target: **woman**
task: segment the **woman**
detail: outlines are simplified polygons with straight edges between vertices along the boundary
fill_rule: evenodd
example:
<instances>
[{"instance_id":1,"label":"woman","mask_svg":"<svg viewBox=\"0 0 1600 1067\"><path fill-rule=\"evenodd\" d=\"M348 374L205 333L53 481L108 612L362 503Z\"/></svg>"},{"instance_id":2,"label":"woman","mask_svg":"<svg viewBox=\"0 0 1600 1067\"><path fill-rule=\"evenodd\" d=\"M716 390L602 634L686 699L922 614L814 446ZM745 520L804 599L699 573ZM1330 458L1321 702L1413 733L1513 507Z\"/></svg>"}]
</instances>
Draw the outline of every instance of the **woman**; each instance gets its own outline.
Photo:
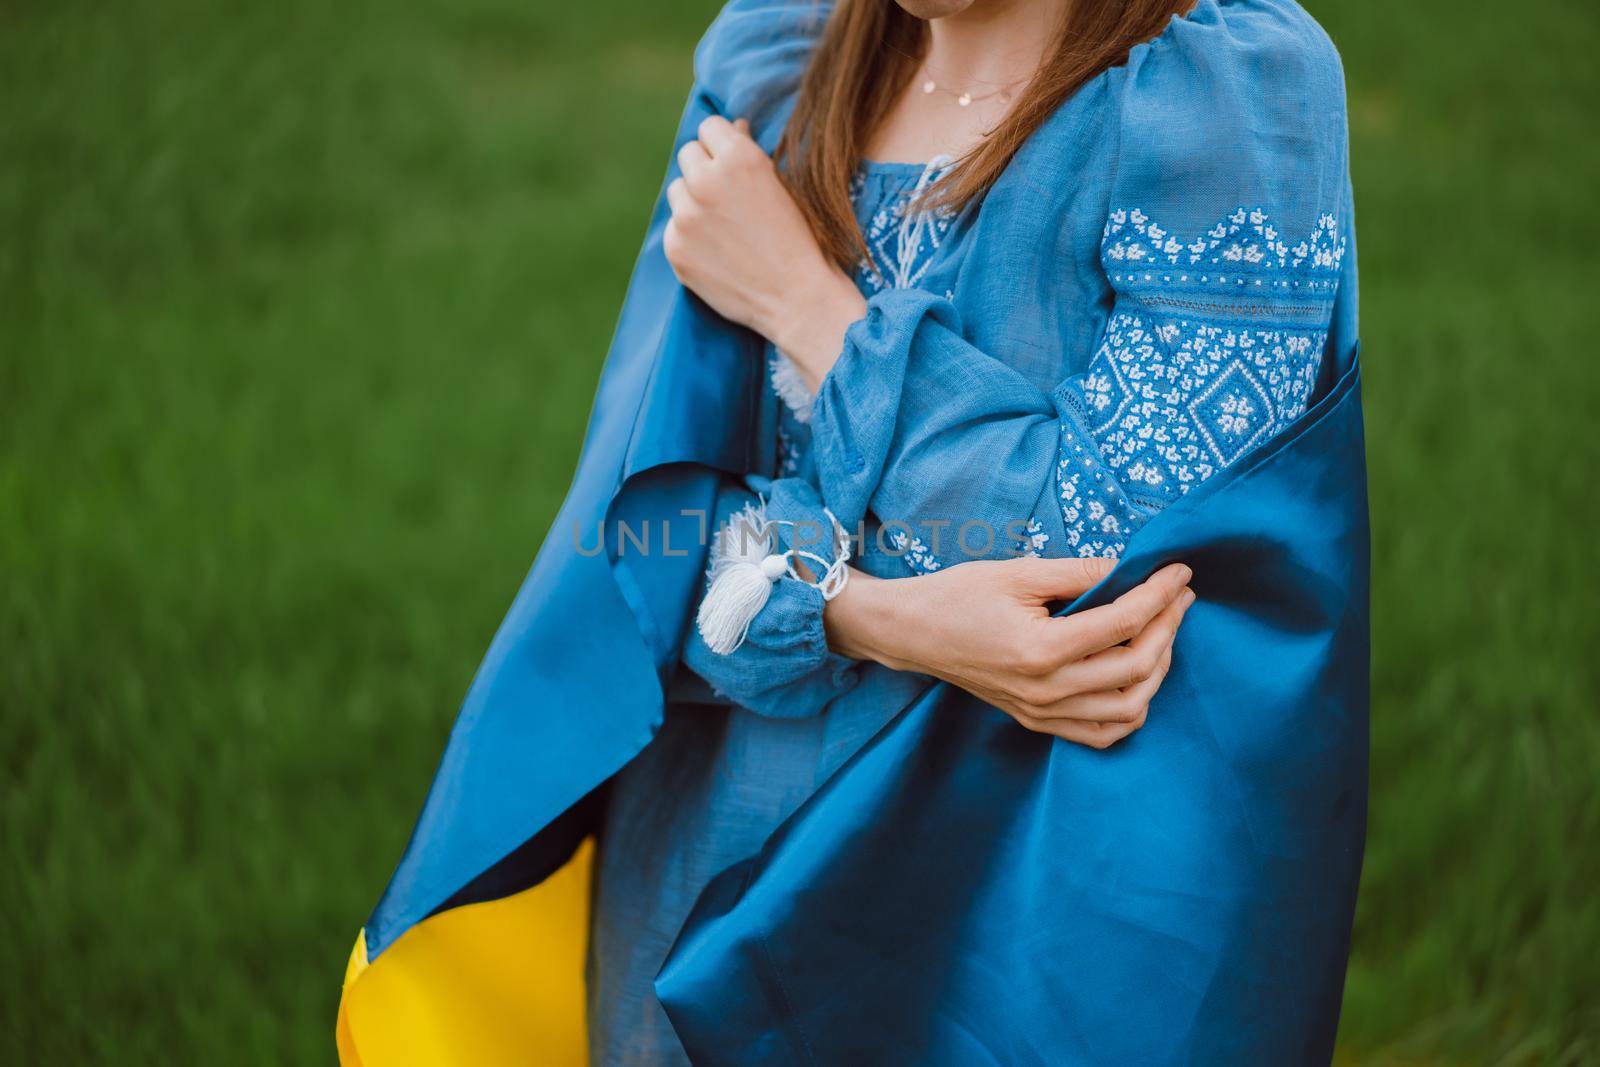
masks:
<instances>
[{"instance_id":1,"label":"woman","mask_svg":"<svg viewBox=\"0 0 1600 1067\"><path fill-rule=\"evenodd\" d=\"M1293 0L849 0L734 0L702 40L675 161L634 272L571 493L470 690L410 846L352 954L338 1030L345 1063L837 1064L1311 1063L1331 1058L1365 820L1366 536L1353 245L1341 74L1333 46ZM708 509L718 524L708 577L688 544ZM587 959L587 1027L566 990Z\"/></svg>"},{"instance_id":2,"label":"woman","mask_svg":"<svg viewBox=\"0 0 1600 1067\"><path fill-rule=\"evenodd\" d=\"M1052 619L1045 606L1087 591L1148 518L1291 423L1311 401L1349 239L1337 60L1292 4L1093 3L1086 0L846 0L827 17L773 162L742 122L710 116L678 153L663 248L680 281L719 313L765 337L780 409L771 482L729 487L717 505L740 539L773 537L745 566L772 552L787 565L765 601L711 633L715 580L684 660L731 708L676 705L656 741L614 781L603 833L591 954L591 1062L610 1064L687 1063L651 983L711 878L749 855L935 675L1010 713L1023 727L1102 749L1140 728L1171 661L1173 641L1193 596L1186 565L1170 564L1111 605ZM1028 213L1046 206L1063 212L1046 268L1025 273L998 248L974 248L978 214ZM742 68L740 48L774 29L741 30L734 7L703 48L702 68ZM855 559L839 563L839 539L798 534L832 529L836 515L866 522ZM1092 135L1058 136L1064 102L1076 94ZM1026 184L988 195L1009 174L1074 190L1031 199ZM972 555L1070 558L950 567ZM1078 158L1050 158L1057 148L1087 139L1099 149ZM947 633L907 620L950 619Z\"/></svg>"}]
</instances>

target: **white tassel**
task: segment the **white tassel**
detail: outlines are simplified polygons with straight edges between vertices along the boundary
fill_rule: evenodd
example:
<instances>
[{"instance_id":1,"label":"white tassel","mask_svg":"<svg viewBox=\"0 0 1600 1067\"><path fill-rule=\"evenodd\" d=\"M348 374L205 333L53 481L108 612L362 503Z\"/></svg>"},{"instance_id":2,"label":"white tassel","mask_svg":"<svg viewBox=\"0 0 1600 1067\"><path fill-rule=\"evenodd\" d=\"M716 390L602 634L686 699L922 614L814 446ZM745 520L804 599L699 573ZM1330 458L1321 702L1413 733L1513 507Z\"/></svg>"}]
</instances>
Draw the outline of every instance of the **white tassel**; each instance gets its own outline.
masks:
<instances>
[{"instance_id":1,"label":"white tassel","mask_svg":"<svg viewBox=\"0 0 1600 1067\"><path fill-rule=\"evenodd\" d=\"M805 382L798 368L785 353L778 351L771 363L770 376L775 393L790 409L801 424L808 424L811 418L814 395Z\"/></svg>"},{"instance_id":2,"label":"white tassel","mask_svg":"<svg viewBox=\"0 0 1600 1067\"><path fill-rule=\"evenodd\" d=\"M748 505L720 528L711 548L710 583L697 614L697 627L706 644L715 654L730 655L743 644L751 624L768 601L773 585L785 575L803 581L788 553L775 551L775 525L796 525L783 520L768 521L763 503ZM849 578L850 539L831 511L824 509L834 533L835 557L832 562L812 552L795 549L791 555L811 561L822 576L814 583L827 601L841 593Z\"/></svg>"},{"instance_id":3,"label":"white tassel","mask_svg":"<svg viewBox=\"0 0 1600 1067\"><path fill-rule=\"evenodd\" d=\"M710 584L697 613L697 626L708 647L717 654L731 654L742 645L752 622L766 604L773 585L789 570L786 555L772 552L775 546L771 525L765 517L764 506L748 505L719 530L711 549Z\"/></svg>"}]
</instances>

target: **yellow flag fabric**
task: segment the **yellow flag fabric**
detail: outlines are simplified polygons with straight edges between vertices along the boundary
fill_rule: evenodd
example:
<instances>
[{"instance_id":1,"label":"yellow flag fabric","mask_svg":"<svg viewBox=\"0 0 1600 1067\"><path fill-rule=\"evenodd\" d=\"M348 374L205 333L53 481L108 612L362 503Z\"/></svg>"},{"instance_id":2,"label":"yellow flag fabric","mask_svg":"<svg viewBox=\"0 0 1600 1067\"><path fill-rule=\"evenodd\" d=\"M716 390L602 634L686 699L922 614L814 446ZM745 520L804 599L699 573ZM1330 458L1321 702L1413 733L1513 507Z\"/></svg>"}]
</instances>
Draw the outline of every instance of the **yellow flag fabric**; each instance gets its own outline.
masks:
<instances>
[{"instance_id":1,"label":"yellow flag fabric","mask_svg":"<svg viewBox=\"0 0 1600 1067\"><path fill-rule=\"evenodd\" d=\"M587 841L563 868L535 887L506 898L455 908L419 922L369 965L364 934L358 938L348 966L337 1021L337 1042L341 1067L587 1067L584 977L593 841Z\"/></svg>"}]
</instances>

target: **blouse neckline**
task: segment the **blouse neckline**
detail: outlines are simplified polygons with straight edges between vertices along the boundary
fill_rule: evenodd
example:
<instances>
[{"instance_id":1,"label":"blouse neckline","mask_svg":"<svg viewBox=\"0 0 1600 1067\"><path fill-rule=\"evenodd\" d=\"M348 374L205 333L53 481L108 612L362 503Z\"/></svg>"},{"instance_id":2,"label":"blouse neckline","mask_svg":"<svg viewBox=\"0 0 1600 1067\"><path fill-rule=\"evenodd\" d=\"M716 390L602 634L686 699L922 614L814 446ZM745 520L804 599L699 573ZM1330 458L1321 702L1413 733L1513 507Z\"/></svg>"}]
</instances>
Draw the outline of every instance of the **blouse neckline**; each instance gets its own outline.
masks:
<instances>
[{"instance_id":1,"label":"blouse neckline","mask_svg":"<svg viewBox=\"0 0 1600 1067\"><path fill-rule=\"evenodd\" d=\"M863 158L858 162L858 170L865 174L878 174L888 176L920 176L928 167L931 162L913 162L881 161Z\"/></svg>"}]
</instances>

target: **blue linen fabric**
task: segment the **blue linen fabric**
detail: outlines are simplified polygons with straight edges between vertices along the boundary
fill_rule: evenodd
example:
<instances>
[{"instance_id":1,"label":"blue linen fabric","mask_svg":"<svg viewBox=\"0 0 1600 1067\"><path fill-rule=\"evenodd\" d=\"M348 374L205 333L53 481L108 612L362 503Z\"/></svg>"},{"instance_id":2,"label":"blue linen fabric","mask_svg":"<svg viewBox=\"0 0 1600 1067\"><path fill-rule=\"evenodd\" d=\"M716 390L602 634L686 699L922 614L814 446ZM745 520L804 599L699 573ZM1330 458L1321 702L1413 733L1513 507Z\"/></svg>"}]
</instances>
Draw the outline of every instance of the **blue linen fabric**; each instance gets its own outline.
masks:
<instances>
[{"instance_id":1,"label":"blue linen fabric","mask_svg":"<svg viewBox=\"0 0 1600 1067\"><path fill-rule=\"evenodd\" d=\"M763 714L787 717L819 713L865 677L870 693L858 699L862 704L877 704L891 691L906 699L912 694L904 679L879 678L874 666L855 663L828 652L822 626L823 597L810 583L787 577L777 582L769 601L753 623L748 640L731 655L713 653L696 632L688 635L683 662L718 695ZM908 284L921 279L942 254L957 248L962 232L946 214L919 228L907 211L918 189L943 168L918 164L866 161L852 184L852 200L869 249L854 273L857 285L868 298L886 289L896 279ZM775 449L768 472L779 477L760 481L761 492L735 493L723 501L723 517L759 497L766 500L769 518L829 528L831 512L819 489L809 410L775 404ZM920 542L908 542L899 527L883 528L876 515L864 514L844 532L852 538L853 566L881 577L904 577L909 561L921 561ZM780 355L768 345L767 366L776 368ZM914 232L916 241L904 241L905 232Z\"/></svg>"},{"instance_id":2,"label":"blue linen fabric","mask_svg":"<svg viewBox=\"0 0 1600 1067\"><path fill-rule=\"evenodd\" d=\"M1018 296L1048 285L1069 267L1085 296L1053 329L1069 339L1099 333L1092 347L1029 339L1026 360L1011 360L1020 337L986 350L968 337L954 299L972 226L946 212L915 213L909 195L934 169L868 167L856 184L858 214L869 250L856 275L870 302L801 426L788 411L779 427L780 473L814 480L825 502L849 523L868 518L914 574L966 559L1028 554L1116 557L1150 516L1264 443L1304 413L1313 395L1351 241L1342 86L1337 57L1308 19L1241 7L1198 11L1133 56L1091 157L1062 179L1099 192L1078 191L1070 207L1101 224L1099 239L1066 246L1052 277L1018 276L1015 259L980 254L985 304L972 313L979 320L1009 319ZM807 697L817 710L841 690L826 683L837 672L817 647L760 643L733 657L700 656L691 637L690 666L730 693L740 678L812 671ZM769 634L777 624L815 631L797 590L784 589L759 627Z\"/></svg>"}]
</instances>

